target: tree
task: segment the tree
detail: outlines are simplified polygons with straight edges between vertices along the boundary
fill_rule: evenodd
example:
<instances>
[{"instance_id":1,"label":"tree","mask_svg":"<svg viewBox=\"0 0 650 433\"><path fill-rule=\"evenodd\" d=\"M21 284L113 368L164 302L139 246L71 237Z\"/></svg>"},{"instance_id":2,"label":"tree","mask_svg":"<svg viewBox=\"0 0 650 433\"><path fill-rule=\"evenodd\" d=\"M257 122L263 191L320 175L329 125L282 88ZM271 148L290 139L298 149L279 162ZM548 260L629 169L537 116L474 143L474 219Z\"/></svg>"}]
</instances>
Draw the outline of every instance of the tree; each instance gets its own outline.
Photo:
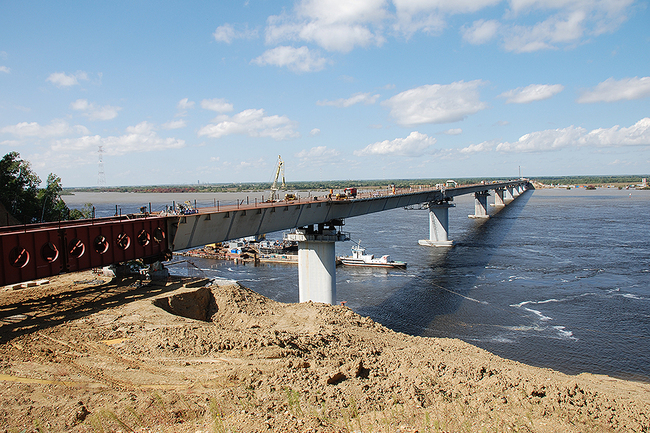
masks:
<instances>
[{"instance_id":1,"label":"tree","mask_svg":"<svg viewBox=\"0 0 650 433\"><path fill-rule=\"evenodd\" d=\"M0 201L6 210L10 214L23 224L50 221L56 221L68 218L69 209L60 196L63 190L60 178L52 173L48 175L45 189L38 188L41 182L40 178L32 170L29 162L22 160L18 152L12 151L4 156L0 161Z\"/></svg>"},{"instance_id":2,"label":"tree","mask_svg":"<svg viewBox=\"0 0 650 433\"><path fill-rule=\"evenodd\" d=\"M41 209L40 222L51 221L58 221L67 218L70 211L61 197L61 194L63 190L60 177L59 177L51 173L48 175L46 187L47 188L39 190L38 195Z\"/></svg>"},{"instance_id":3,"label":"tree","mask_svg":"<svg viewBox=\"0 0 650 433\"><path fill-rule=\"evenodd\" d=\"M93 211L94 207L92 203L85 203L81 209L71 209L69 213L68 219L71 220L85 219L89 219L93 217Z\"/></svg>"},{"instance_id":4,"label":"tree","mask_svg":"<svg viewBox=\"0 0 650 433\"><path fill-rule=\"evenodd\" d=\"M29 162L21 160L18 152L12 151L4 156L0 161L0 200L8 212L21 222L26 224L39 221L41 215L38 197L38 186L42 180L32 170Z\"/></svg>"}]
</instances>

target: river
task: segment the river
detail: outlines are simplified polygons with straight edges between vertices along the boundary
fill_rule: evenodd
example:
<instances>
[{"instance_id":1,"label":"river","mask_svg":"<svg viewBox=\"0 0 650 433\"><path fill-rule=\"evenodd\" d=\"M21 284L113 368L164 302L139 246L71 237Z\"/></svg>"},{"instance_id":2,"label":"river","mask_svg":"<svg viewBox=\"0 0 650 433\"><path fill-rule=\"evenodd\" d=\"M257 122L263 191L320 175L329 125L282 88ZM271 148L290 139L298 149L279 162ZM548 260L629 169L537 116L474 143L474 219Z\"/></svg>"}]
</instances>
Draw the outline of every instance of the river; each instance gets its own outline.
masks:
<instances>
[{"instance_id":1,"label":"river","mask_svg":"<svg viewBox=\"0 0 650 433\"><path fill-rule=\"evenodd\" d=\"M550 368L572 374L588 372L650 382L650 191L607 189L541 189L527 192L503 209L484 221L466 218L474 212L473 196L456 197L456 208L450 209L450 238L456 242L452 248L431 248L418 245L418 240L428 238L428 211L398 209L348 219L343 229L375 255L391 254L391 258L408 262L407 271L338 267L337 272L337 298L353 310L397 331L420 336L459 338L498 355L531 365ZM234 279L262 294L282 302L298 302L298 278L296 265L245 265L192 258L192 264L170 265L172 272ZM173 202L196 201L199 207L233 203L247 196L260 199L262 194L180 194L79 193L63 197L70 207L79 207L84 203L93 203L99 216L131 212L151 203L152 210L162 210ZM337 243L337 255L348 255L353 242ZM279 239L283 234L274 232L268 237Z\"/></svg>"}]
</instances>

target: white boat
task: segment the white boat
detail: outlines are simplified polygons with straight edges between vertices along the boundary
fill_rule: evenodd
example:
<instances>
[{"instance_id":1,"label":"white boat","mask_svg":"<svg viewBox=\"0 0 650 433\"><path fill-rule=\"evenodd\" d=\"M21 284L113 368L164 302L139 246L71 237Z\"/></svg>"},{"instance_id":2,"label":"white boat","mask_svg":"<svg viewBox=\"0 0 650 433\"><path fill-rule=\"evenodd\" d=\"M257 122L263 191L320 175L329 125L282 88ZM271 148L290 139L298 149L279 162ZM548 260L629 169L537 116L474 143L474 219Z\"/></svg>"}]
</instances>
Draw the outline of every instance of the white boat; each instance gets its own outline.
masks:
<instances>
[{"instance_id":1,"label":"white boat","mask_svg":"<svg viewBox=\"0 0 650 433\"><path fill-rule=\"evenodd\" d=\"M406 268L407 263L402 261L396 261L390 260L390 255L384 255L379 258L375 258L373 254L365 254L365 248L361 247L359 243L351 248L352 254L351 256L342 256L338 258L341 264L349 266L377 267L390 268Z\"/></svg>"}]
</instances>

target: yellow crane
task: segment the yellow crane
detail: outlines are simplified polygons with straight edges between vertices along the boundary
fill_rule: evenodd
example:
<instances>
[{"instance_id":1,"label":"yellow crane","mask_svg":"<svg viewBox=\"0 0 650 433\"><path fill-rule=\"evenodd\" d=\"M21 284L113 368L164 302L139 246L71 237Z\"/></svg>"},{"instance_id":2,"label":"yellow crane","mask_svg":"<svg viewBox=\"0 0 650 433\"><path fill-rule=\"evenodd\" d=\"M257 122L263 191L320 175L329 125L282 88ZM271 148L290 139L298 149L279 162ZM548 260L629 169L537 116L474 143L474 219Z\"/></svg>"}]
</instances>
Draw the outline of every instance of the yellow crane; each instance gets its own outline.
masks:
<instances>
[{"instance_id":1,"label":"yellow crane","mask_svg":"<svg viewBox=\"0 0 650 433\"><path fill-rule=\"evenodd\" d=\"M274 178L271 188L271 196L270 201L274 201L279 198L277 192L281 189L286 189L285 175L284 170L284 163L280 155L278 157L278 161ZM280 188L278 188L277 184L281 173L282 177L282 182Z\"/></svg>"}]
</instances>

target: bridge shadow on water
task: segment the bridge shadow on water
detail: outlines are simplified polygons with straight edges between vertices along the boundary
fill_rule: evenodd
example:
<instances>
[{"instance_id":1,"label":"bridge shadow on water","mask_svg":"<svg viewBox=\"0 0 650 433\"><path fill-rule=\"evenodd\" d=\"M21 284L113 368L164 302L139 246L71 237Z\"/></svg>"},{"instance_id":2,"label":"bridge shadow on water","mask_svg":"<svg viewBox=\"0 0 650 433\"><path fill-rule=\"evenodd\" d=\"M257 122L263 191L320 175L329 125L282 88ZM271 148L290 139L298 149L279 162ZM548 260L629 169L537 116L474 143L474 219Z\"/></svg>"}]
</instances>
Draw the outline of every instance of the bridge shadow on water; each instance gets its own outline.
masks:
<instances>
[{"instance_id":1,"label":"bridge shadow on water","mask_svg":"<svg viewBox=\"0 0 650 433\"><path fill-rule=\"evenodd\" d=\"M476 284L479 277L514 225L533 192L529 190L484 221L478 221L473 229L462 239L455 239L455 244L452 248L438 249L432 252L428 268L420 273L378 305L359 308L356 312L396 331L412 335L423 335L437 317L455 313L464 302L481 302L470 297L470 292Z\"/></svg>"}]
</instances>

